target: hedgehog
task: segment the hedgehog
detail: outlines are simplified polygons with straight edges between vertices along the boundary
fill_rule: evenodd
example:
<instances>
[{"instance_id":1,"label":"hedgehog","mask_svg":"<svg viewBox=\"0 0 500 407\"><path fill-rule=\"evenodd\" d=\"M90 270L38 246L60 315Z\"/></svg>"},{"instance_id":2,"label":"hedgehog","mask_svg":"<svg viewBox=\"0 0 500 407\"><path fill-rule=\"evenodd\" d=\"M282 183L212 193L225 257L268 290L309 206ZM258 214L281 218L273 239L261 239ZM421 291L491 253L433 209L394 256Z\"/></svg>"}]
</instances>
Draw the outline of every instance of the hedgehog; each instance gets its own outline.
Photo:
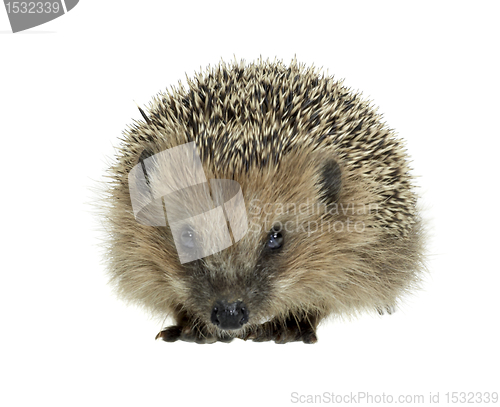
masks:
<instances>
[{"instance_id":1,"label":"hedgehog","mask_svg":"<svg viewBox=\"0 0 500 407\"><path fill-rule=\"evenodd\" d=\"M156 338L167 342L184 341L199 343L229 342L236 338L257 341L316 343L318 323L328 318L357 316L362 312L392 313L405 295L420 287L424 270L424 225L418 209L416 187L404 142L388 127L372 103L334 78L293 59L290 64L261 59L249 64L243 61L222 62L196 74L190 79L154 96L148 107L139 108L142 119L134 121L124 132L109 169L104 193L105 255L110 281L121 299L145 308L153 317L173 319L173 325L163 328Z\"/></svg>"}]
</instances>

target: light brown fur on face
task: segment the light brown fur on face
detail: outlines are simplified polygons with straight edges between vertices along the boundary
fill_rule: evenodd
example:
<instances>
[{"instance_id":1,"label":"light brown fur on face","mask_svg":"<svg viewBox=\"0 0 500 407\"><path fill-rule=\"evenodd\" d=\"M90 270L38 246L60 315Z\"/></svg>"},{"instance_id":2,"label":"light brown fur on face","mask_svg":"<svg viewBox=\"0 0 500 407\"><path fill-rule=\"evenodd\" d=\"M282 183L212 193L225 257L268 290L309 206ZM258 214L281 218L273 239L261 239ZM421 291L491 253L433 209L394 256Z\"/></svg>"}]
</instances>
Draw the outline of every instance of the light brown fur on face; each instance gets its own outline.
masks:
<instances>
[{"instance_id":1,"label":"light brown fur on face","mask_svg":"<svg viewBox=\"0 0 500 407\"><path fill-rule=\"evenodd\" d=\"M407 156L399 141L369 105L339 82L292 62L288 68L282 64L259 61L254 64L219 65L189 82L189 88L158 95L143 120L127 130L110 173L111 180L106 189L105 219L108 235L107 258L111 278L122 298L145 307L158 317L173 316L177 324L164 330L157 336L167 341L183 340L204 343L241 339L315 342L317 324L328 315L354 315L361 311L392 309L403 295L418 286L423 268L423 229L417 210ZM239 182L244 198L250 230L242 239L225 250L186 264L180 263L169 226L160 227L140 225L133 216L127 174L143 158L191 141L195 141L207 179L230 179ZM229 303L243 303L246 322L239 328L221 329L213 313L222 298ZM268 249L269 231L279 226L284 243L277 249ZM151 185L162 180L152 174Z\"/></svg>"}]
</instances>

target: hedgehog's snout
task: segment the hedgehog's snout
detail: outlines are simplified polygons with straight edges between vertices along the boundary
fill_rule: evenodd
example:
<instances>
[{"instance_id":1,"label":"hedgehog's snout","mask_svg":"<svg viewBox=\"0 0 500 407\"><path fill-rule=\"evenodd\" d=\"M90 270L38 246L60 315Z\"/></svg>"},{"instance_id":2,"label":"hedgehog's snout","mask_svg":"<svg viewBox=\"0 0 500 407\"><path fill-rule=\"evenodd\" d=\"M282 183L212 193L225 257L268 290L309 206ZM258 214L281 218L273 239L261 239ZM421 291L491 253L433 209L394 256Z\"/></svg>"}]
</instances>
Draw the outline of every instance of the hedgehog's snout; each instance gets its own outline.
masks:
<instances>
[{"instance_id":1,"label":"hedgehog's snout","mask_svg":"<svg viewBox=\"0 0 500 407\"><path fill-rule=\"evenodd\" d=\"M215 302L211 314L211 322L220 328L226 330L231 330L238 329L248 322L248 310L245 304L241 301L237 301L229 303L225 300L220 300Z\"/></svg>"}]
</instances>

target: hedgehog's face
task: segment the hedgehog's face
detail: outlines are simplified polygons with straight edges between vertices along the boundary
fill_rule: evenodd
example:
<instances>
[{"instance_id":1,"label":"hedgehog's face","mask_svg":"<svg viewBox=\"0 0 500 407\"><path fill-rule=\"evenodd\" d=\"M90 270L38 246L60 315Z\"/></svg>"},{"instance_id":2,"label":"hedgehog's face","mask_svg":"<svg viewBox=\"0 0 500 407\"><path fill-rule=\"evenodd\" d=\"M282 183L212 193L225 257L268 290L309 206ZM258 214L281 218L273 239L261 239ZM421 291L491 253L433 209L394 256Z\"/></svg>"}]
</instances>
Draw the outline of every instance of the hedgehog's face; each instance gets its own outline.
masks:
<instances>
[{"instance_id":1,"label":"hedgehog's face","mask_svg":"<svg viewBox=\"0 0 500 407\"><path fill-rule=\"evenodd\" d=\"M290 154L277 165L268 165L234 177L241 189L246 211L247 233L235 240L235 220L224 222L224 230L232 230L229 245L214 224L213 213L201 205L211 193L215 203L214 189L198 188L167 202L166 210L182 212L184 204L190 202L193 213L176 215L177 222L170 222L173 212L169 213L169 224L164 227L139 226L134 238L142 250L132 255L135 265L142 269L133 277L136 296L144 288L144 302L158 311L175 312L189 317L215 331L221 330L235 332L274 318L283 319L303 313L319 311L327 302L323 295L326 291L335 292L335 284L342 283L342 274L330 275L328 279L321 278L322 273L331 273L335 266L331 261L339 235L324 227L325 220L333 220L327 205L338 201L342 192L340 167L332 157L322 153L304 152ZM232 173L203 164L207 179L232 179ZM181 263L180 252L213 253ZM161 182L161 178L149 173L151 186ZM213 247L227 247L217 252Z\"/></svg>"},{"instance_id":2,"label":"hedgehog's face","mask_svg":"<svg viewBox=\"0 0 500 407\"><path fill-rule=\"evenodd\" d=\"M286 255L286 232L277 226L266 232L254 230L249 230L243 239L224 250L201 259L190 262L182 266L185 281L189 294L183 301L183 307L192 316L215 329L228 330L236 330L244 327L248 324L257 324L272 317L276 312L277 291L275 286L279 283L280 267L285 267L279 258ZM189 237L186 237L186 244L190 246L197 244L198 231L190 229Z\"/></svg>"}]
</instances>

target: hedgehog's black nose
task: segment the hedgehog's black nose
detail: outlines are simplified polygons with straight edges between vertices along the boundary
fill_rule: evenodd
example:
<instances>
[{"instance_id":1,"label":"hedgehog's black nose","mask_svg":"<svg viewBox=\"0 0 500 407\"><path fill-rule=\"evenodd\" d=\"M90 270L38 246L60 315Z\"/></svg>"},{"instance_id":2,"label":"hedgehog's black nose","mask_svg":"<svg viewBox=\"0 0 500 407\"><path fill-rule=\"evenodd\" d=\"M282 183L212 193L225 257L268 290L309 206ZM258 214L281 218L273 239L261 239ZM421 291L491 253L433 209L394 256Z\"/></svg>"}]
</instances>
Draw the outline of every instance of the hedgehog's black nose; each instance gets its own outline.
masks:
<instances>
[{"instance_id":1,"label":"hedgehog's black nose","mask_svg":"<svg viewBox=\"0 0 500 407\"><path fill-rule=\"evenodd\" d=\"M211 322L222 329L229 330L241 328L244 324L248 322L248 311L244 303L240 301L229 303L223 300L216 302L212 310L211 317Z\"/></svg>"}]
</instances>

